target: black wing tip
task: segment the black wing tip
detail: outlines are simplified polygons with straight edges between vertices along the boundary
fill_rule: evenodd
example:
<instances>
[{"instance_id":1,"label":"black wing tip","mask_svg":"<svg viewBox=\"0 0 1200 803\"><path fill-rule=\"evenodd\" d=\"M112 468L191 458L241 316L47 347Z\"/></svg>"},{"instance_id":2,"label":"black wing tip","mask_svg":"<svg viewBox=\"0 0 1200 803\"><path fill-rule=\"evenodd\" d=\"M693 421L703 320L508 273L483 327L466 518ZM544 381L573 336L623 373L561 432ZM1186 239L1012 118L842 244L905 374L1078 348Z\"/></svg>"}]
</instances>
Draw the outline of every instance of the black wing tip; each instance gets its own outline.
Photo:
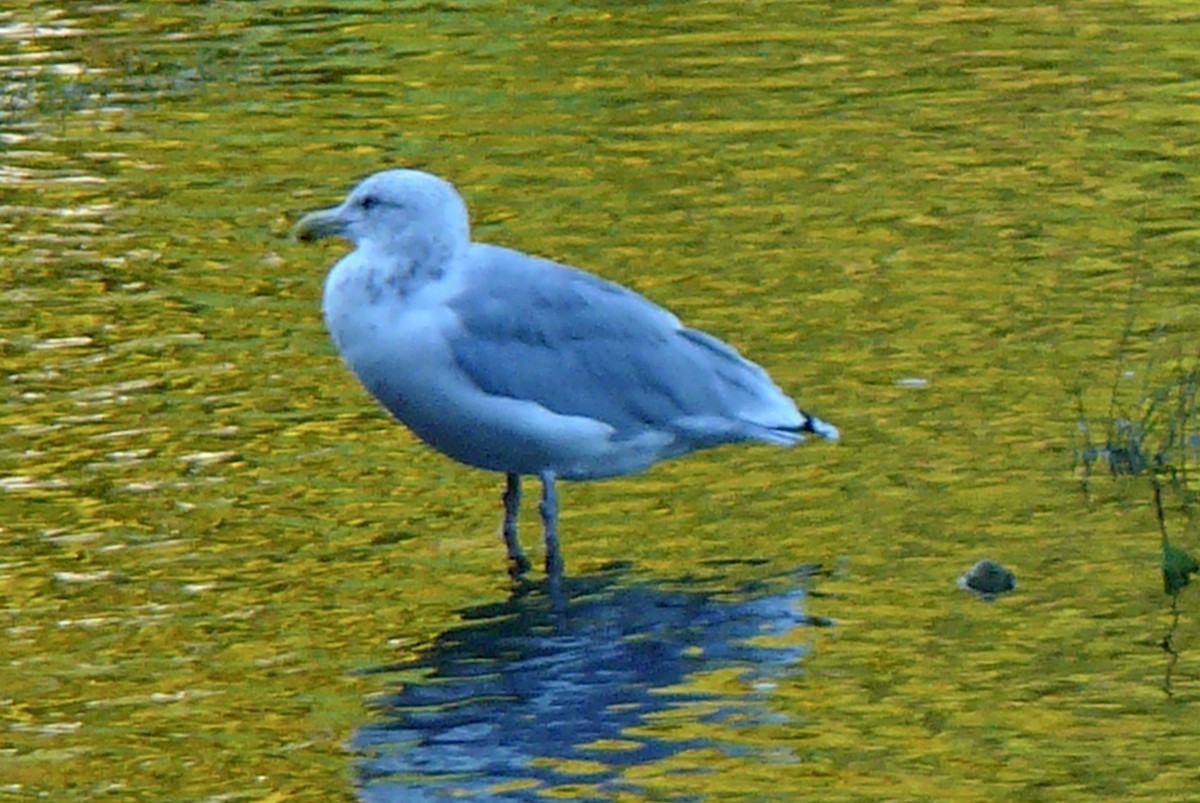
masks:
<instances>
[{"instance_id":1,"label":"black wing tip","mask_svg":"<svg viewBox=\"0 0 1200 803\"><path fill-rule=\"evenodd\" d=\"M797 430L803 432L809 432L831 441L836 441L840 439L840 432L835 426L811 414L801 411L801 415L805 418L805 422Z\"/></svg>"}]
</instances>

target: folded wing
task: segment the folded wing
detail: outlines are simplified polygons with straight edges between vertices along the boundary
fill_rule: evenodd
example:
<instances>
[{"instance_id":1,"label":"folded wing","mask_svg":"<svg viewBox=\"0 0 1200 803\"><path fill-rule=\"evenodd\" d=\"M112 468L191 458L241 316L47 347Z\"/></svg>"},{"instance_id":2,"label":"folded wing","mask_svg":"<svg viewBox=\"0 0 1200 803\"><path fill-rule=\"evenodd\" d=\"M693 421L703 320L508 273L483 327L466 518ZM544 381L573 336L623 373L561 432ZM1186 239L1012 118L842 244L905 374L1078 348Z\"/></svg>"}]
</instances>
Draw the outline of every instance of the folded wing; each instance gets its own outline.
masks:
<instances>
[{"instance_id":1,"label":"folded wing","mask_svg":"<svg viewBox=\"0 0 1200 803\"><path fill-rule=\"evenodd\" d=\"M465 289L448 303L462 327L449 341L457 365L471 381L488 394L533 401L558 414L585 417L604 422L617 431L615 437L633 437L649 429L676 432L697 446L751 439L793 443L810 422L757 365L741 357L733 348L705 332L683 327L675 316L634 292L590 274L504 248L476 244L468 256Z\"/></svg>"}]
</instances>

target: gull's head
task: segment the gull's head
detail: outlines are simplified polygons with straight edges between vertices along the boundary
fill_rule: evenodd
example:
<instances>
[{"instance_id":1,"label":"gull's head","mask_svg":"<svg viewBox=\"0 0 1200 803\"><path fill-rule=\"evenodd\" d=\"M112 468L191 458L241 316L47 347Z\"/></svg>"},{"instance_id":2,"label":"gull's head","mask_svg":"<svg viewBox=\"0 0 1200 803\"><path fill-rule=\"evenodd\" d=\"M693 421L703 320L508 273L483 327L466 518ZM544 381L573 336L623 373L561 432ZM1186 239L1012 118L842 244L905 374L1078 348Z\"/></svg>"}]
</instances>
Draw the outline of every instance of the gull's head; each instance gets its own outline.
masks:
<instances>
[{"instance_id":1,"label":"gull's head","mask_svg":"<svg viewBox=\"0 0 1200 803\"><path fill-rule=\"evenodd\" d=\"M314 240L338 235L361 247L376 247L395 254L416 265L450 259L469 243L469 220L465 203L452 184L432 174L410 169L394 169L377 173L363 180L338 206L309 213L296 224L293 235L299 240Z\"/></svg>"}]
</instances>

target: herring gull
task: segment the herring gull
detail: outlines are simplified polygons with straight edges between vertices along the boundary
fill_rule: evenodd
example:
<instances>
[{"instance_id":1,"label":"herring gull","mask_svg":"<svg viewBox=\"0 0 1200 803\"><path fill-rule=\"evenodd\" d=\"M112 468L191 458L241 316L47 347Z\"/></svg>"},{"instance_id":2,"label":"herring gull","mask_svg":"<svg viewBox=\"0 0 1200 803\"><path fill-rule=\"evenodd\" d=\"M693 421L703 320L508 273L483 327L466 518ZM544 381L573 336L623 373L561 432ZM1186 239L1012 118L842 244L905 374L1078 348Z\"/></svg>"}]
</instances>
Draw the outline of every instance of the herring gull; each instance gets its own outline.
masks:
<instances>
[{"instance_id":1,"label":"herring gull","mask_svg":"<svg viewBox=\"0 0 1200 803\"><path fill-rule=\"evenodd\" d=\"M586 272L500 246L471 241L467 206L451 183L422 171L395 168L366 177L338 206L309 213L296 224L295 236L303 241L338 235L355 246L333 266L323 286L324 321L343 360L374 398L427 445L463 464L506 474L502 534L514 577L531 567L516 537L522 475L535 475L541 480L546 572L553 578L561 577L555 480L590 480L639 472L662 460L729 443L758 441L788 446L803 440L805 432L837 440L836 427L799 409L757 365L714 336L685 326L671 313L633 291Z\"/></svg>"}]
</instances>

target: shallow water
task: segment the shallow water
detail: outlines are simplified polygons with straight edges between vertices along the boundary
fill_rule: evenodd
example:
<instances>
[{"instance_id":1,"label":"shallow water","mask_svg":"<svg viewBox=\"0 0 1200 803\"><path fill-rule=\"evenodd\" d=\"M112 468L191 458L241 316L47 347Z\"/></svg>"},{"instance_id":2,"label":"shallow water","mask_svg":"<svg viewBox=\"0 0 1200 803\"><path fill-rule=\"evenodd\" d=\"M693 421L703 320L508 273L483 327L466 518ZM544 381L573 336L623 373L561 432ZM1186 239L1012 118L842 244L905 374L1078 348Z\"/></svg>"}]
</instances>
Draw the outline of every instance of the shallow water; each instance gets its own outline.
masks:
<instances>
[{"instance_id":1,"label":"shallow water","mask_svg":"<svg viewBox=\"0 0 1200 803\"><path fill-rule=\"evenodd\" d=\"M1075 469L1078 386L1097 433L1195 351L1198 133L1196 47L1200 18L1166 2L1095 4L1077 10L1033 4L504 4L260 3L66 5L16 1L0 12L0 294L0 357L7 380L0 410L0 624L0 794L15 799L532 799L637 800L1066 799L1186 797L1195 787L1197 668L1193 589L1183 591L1170 696L1161 641L1172 621L1158 572L1159 533L1144 484L1094 476L1085 499ZM554 611L536 580L515 586L503 571L497 478L449 463L388 422L340 365L319 322L319 284L342 247L294 245L286 234L301 212L336 201L361 175L403 163L452 178L472 206L476 236L576 264L632 286L741 348L844 434L838 445L726 448L671 463L640 476L561 489L570 605ZM1015 570L1018 588L989 605L956 587L954 580L984 556ZM1177 545L1194 538L1177 506L1167 510ZM523 521L532 548L537 516Z\"/></svg>"}]
</instances>

